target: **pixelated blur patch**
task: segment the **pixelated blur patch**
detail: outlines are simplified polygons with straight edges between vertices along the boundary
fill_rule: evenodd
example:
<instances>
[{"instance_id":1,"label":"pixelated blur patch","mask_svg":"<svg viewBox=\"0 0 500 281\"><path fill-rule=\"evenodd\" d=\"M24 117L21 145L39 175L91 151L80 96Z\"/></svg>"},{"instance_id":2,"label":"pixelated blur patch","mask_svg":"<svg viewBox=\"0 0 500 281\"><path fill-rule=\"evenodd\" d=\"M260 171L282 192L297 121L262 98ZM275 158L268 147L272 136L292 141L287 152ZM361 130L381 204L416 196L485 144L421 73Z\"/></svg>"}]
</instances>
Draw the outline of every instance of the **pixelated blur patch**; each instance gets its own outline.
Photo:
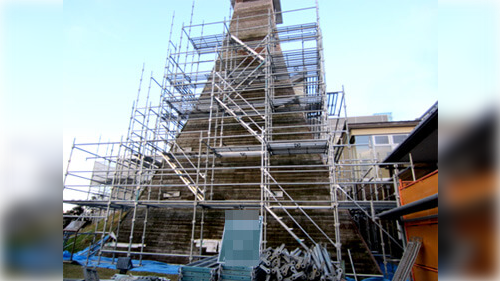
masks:
<instances>
[{"instance_id":1,"label":"pixelated blur patch","mask_svg":"<svg viewBox=\"0 0 500 281\"><path fill-rule=\"evenodd\" d=\"M8 141L6 147L10 149L7 155L9 161L5 161L3 181L4 186L0 213L2 270L0 280L15 280L15 278L29 278L29 280L39 280L43 277L51 278L62 271L61 256L62 249L61 214L60 208L61 188L60 172L61 174L60 149L56 142L39 137L36 142L17 137Z\"/></svg>"},{"instance_id":2,"label":"pixelated blur patch","mask_svg":"<svg viewBox=\"0 0 500 281\"><path fill-rule=\"evenodd\" d=\"M440 161L443 173L439 185L441 195L440 210L441 223L440 228L440 244L439 249L440 277L458 276L466 278L488 278L499 275L498 262L499 255L497 251L498 239L498 176L497 172L498 138L498 113L494 111L487 111L484 115L460 130L447 144L440 149Z\"/></svg>"},{"instance_id":3,"label":"pixelated blur patch","mask_svg":"<svg viewBox=\"0 0 500 281\"><path fill-rule=\"evenodd\" d=\"M225 216L226 218L221 250L218 260L228 266L256 266L259 262L259 251L261 236L261 221L258 210L225 210Z\"/></svg>"}]
</instances>

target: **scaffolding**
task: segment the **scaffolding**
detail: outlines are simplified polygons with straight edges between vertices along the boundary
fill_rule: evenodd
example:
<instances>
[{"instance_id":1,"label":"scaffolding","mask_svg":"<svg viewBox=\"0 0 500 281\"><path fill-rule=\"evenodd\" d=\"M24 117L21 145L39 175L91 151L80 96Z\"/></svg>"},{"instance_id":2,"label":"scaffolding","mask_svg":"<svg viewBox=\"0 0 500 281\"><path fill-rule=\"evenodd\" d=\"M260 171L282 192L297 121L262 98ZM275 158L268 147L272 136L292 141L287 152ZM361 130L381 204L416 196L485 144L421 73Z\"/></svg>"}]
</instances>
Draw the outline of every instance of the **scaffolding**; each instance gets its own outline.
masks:
<instances>
[{"instance_id":1,"label":"scaffolding","mask_svg":"<svg viewBox=\"0 0 500 281\"><path fill-rule=\"evenodd\" d=\"M267 9L267 13L254 15L235 15L229 20L211 23L191 24L183 25L179 42L173 42L170 31L169 48L162 79L155 79L152 73L143 89L144 67L141 74L139 92L133 105L126 138L116 142L74 143L64 181L64 203L85 206L88 211L77 219L89 218L96 221L92 244L101 246L97 254L138 256L141 262L144 256L175 256L193 259L205 257L201 245L198 253L195 244L202 245L206 210L221 209L258 209L263 219L262 251L268 246L268 221L275 220L306 250L319 239L308 234L303 224L307 222L336 255L336 262L340 264L348 250L342 247L339 210L355 210L363 219L373 251L380 251L386 263L386 242L402 246L402 236L389 225L376 219L376 213L398 205L398 169L408 167L408 163L381 163L356 159L349 151L356 145L350 143L344 88L335 92L326 92L322 38L317 2L315 6L291 11L278 11ZM160 252L145 252L149 210L159 208L192 210L192 228L188 253ZM108 243L103 238L110 235L120 237L120 223L125 213L131 214L132 220L126 243ZM334 231L326 230L316 223L311 214L316 210L329 211L334 221ZM288 15L310 21L302 24L276 26L275 19L278 15L283 18ZM301 195L296 189L325 190L327 195L319 199ZM383 178L380 171L384 165L392 165L396 173L390 178ZM142 220L140 244L134 236L137 220ZM227 175L234 172L258 176L243 180ZM243 197L237 190L255 190ZM145 210L141 217L136 216L140 209ZM304 218L298 222L297 215Z\"/></svg>"}]
</instances>

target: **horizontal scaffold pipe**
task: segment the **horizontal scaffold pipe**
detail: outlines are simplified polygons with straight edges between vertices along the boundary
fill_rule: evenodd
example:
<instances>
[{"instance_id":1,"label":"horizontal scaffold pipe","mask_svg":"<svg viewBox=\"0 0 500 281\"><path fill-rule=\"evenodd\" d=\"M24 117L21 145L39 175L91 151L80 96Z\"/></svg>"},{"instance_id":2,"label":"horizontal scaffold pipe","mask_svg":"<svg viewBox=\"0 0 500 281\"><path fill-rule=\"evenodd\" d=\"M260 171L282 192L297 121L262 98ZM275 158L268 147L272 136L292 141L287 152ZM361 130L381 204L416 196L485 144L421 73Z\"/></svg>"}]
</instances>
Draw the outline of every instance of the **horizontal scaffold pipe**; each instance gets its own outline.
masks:
<instances>
[{"instance_id":1,"label":"horizontal scaffold pipe","mask_svg":"<svg viewBox=\"0 0 500 281\"><path fill-rule=\"evenodd\" d=\"M295 75L303 74L307 78L314 78L319 80L312 80L313 79L305 80L302 84L313 84L322 83L319 81L320 66L317 62L317 57L315 56L308 58L299 55L294 58L289 55L283 59L283 63L273 63L273 72L269 75L284 77L281 79L275 82L278 83L272 86L275 87L282 85L288 85L280 82L288 80ZM185 73L178 72L180 73L172 72L165 75L173 80L175 79L173 78L187 75L192 77L193 83L180 78L175 84L175 86L191 86L204 85L213 79L211 76L213 72L194 72L185 74ZM251 74L254 69L249 67L247 66L240 68L234 68L231 70L235 73ZM264 85L264 82L256 82L255 85ZM234 80L237 78L228 76L228 79ZM187 65L195 64L198 62L187 63ZM259 73L255 76L262 76L264 75ZM297 67L300 69L292 69L292 67ZM247 58L247 56L243 56L242 59ZM287 75L292 77L283 78L287 76ZM215 64L215 61L211 62ZM295 62L295 64L291 63ZM216 82L217 78L215 78Z\"/></svg>"},{"instance_id":2,"label":"horizontal scaffold pipe","mask_svg":"<svg viewBox=\"0 0 500 281\"><path fill-rule=\"evenodd\" d=\"M83 193L87 193L95 195L103 196L106 194L90 191L88 189L84 190L75 188L75 186L71 185L67 185L63 187L65 188L64 189L70 190ZM87 186L81 186L84 187L89 187L89 185L85 185Z\"/></svg>"},{"instance_id":3,"label":"horizontal scaffold pipe","mask_svg":"<svg viewBox=\"0 0 500 281\"><path fill-rule=\"evenodd\" d=\"M114 208L131 208L136 205L140 208L193 208L194 205L198 208L210 208L229 209L236 208L259 209L261 200L226 200L222 201L208 200L203 201L183 200L139 200L141 201L130 200L63 200L63 203L95 207L100 207L105 208L109 204ZM319 209L330 210L333 208L332 204L335 201L317 200L299 200L292 202L288 200L278 201L263 200L262 202L269 206L270 209L295 209L299 208L308 209ZM377 210L385 210L393 208L397 206L396 200L386 201L358 201L342 200L338 202L338 209L362 209L370 210L372 207ZM292 205L283 205L285 204L294 204ZM300 203L298 207L296 203Z\"/></svg>"},{"instance_id":4,"label":"horizontal scaffold pipe","mask_svg":"<svg viewBox=\"0 0 500 281\"><path fill-rule=\"evenodd\" d=\"M276 171L272 171L272 174L292 174L296 175L299 174L316 173L320 174L321 173L327 173L330 171L326 169L321 169L323 170L288 170ZM168 170L164 169L159 170L157 169L151 169L150 171L155 173L154 175L156 176L177 176L177 174L173 172L169 169ZM93 182L108 186L112 185L110 184L112 183L106 182L101 182L93 180ZM196 176L196 171L192 171L191 173L187 172L190 176ZM110 176L106 177L109 179L118 178L115 176L110 175ZM141 170L139 169L131 171L131 174L135 172L139 172ZM133 179L129 179L129 181L133 182L134 180ZM238 170L244 170L243 168L239 168ZM71 184L67 184L66 186L71 186ZM253 169L252 170L256 171L259 169ZM147 180L143 180L143 182L147 182ZM153 175L152 173L149 177L153 176ZM115 183L116 186L119 183ZM86 173L90 173L88 172L83 172ZM224 156L227 157L229 156ZM100 185L95 185L98 186Z\"/></svg>"},{"instance_id":5,"label":"horizontal scaffold pipe","mask_svg":"<svg viewBox=\"0 0 500 281\"><path fill-rule=\"evenodd\" d=\"M328 166L324 166L325 169L318 169L313 166L309 166L305 165L300 167L296 170L280 170L285 168L280 167L274 168L269 169L275 169L270 172L275 173L288 173L309 172L313 172L328 171ZM213 170L260 170L261 166L235 166L228 167L214 167ZM162 172L172 171L168 168L155 168L153 169L149 169L146 171L153 171L157 174L166 175ZM80 170L78 171L71 171L72 174L78 174L82 173L84 174L91 173L95 172L91 170L85 171ZM122 172L118 170L110 170L109 174L116 174L119 172L122 174L126 174L127 170ZM199 169L191 168L185 168L186 171L196 173ZM138 169L129 170L131 174L140 169ZM303 170L307 168L312 168L309 170ZM107 174L107 172L103 172L102 174Z\"/></svg>"},{"instance_id":6,"label":"horizontal scaffold pipe","mask_svg":"<svg viewBox=\"0 0 500 281\"><path fill-rule=\"evenodd\" d=\"M190 42L193 47L194 51L185 51L173 53L171 54L178 56L184 55L188 56L191 55L203 55L222 54L225 52L231 51L237 48L235 45L228 44L224 41L219 39L225 35L217 34L218 35L195 37ZM278 34L279 38L274 39L272 38L266 41L266 45L277 44L285 45L285 44L298 41L307 42L311 41L316 43L318 50L322 50L319 47L319 43L320 37L316 30L311 29L308 33L299 33L285 32L279 33L273 32L273 34ZM250 45L254 45L259 43L259 41L245 41ZM244 31L253 30L254 28L243 28L239 31ZM264 26L260 26L261 29Z\"/></svg>"},{"instance_id":7,"label":"horizontal scaffold pipe","mask_svg":"<svg viewBox=\"0 0 500 281\"><path fill-rule=\"evenodd\" d=\"M213 186L214 188L219 187L225 187L244 186L248 187L250 186L259 187L263 185L266 186L274 186L274 183L266 183L262 184L259 182L248 183L248 182L243 183L237 182L232 182L228 183L219 183L197 184L198 187L209 187ZM311 186L328 186L332 183L328 182L280 182L280 185L285 186L303 186L303 188L307 188ZM346 181L340 182L339 183L346 185L355 185L360 184L369 185L390 184L394 183L391 181L374 181L370 182L356 181ZM183 187L186 185L180 184L144 184L144 186L151 187ZM75 184L73 185L66 185L67 188L71 187L75 188L80 187L100 187L103 185L81 184ZM119 186L126 187L135 187L138 185L135 183L133 184L119 184Z\"/></svg>"},{"instance_id":8,"label":"horizontal scaffold pipe","mask_svg":"<svg viewBox=\"0 0 500 281\"><path fill-rule=\"evenodd\" d=\"M273 169L283 169L304 168L329 168L330 166L331 165L309 164L302 164L300 165L271 165L265 166L266 168ZM226 167L214 167L209 169L218 170L234 170L239 169L260 170L262 166L242 166L234 165L236 166ZM164 169L158 168L160 169L154 169L154 170L159 172L164 171L170 171L170 169ZM185 168L186 171L198 171L198 169L192 168ZM84 171L81 170L77 172L94 172L92 170ZM77 171L70 171L72 172L76 172Z\"/></svg>"},{"instance_id":9,"label":"horizontal scaffold pipe","mask_svg":"<svg viewBox=\"0 0 500 281\"><path fill-rule=\"evenodd\" d=\"M222 24L226 24L226 23L231 21L235 21L235 19L231 19L233 20L228 20L220 21L205 23L186 25L183 27L186 29L190 29L196 27L200 27L209 25ZM314 6L310 7L306 7L302 8L294 9L278 12L274 13L277 14L293 13L297 12L309 10L315 10L317 6ZM262 17L266 17L267 19L267 15L251 15L249 16L244 16L238 17L238 20L250 19Z\"/></svg>"},{"instance_id":10,"label":"horizontal scaffold pipe","mask_svg":"<svg viewBox=\"0 0 500 281\"><path fill-rule=\"evenodd\" d=\"M122 253L127 254L129 253L133 255L149 255L162 256L181 257L194 257L198 258L207 257L211 257L213 256L203 255L195 255L183 254L167 253L147 252L124 251L116 250L101 250L101 252L106 253Z\"/></svg>"}]
</instances>

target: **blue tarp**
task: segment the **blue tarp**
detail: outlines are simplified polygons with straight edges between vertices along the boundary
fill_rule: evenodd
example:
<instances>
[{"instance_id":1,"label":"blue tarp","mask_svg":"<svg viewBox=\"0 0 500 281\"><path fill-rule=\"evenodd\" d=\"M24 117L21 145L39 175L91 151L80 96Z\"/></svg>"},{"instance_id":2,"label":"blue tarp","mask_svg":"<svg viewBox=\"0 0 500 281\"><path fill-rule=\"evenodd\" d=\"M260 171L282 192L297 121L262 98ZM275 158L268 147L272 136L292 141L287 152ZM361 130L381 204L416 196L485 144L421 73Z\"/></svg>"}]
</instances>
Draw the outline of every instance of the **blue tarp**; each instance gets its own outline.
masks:
<instances>
[{"instance_id":1,"label":"blue tarp","mask_svg":"<svg viewBox=\"0 0 500 281\"><path fill-rule=\"evenodd\" d=\"M376 277L362 278L358 277L358 280L369 281L388 281L392 280L395 272L398 266L392 263L387 263L387 275L383 277ZM381 262L378 262L379 266L384 272L384 264ZM346 277L346 281L355 281L355 279L354 278Z\"/></svg>"},{"instance_id":2,"label":"blue tarp","mask_svg":"<svg viewBox=\"0 0 500 281\"><path fill-rule=\"evenodd\" d=\"M100 257L100 263L98 264L99 258L95 256L100 246L95 246L93 248L89 247L79 252L73 254L73 261L74 261L84 266L93 267L107 268L112 269L116 269L116 264L112 264L112 258L104 257ZM142 260L142 264L143 265L139 266L139 260L132 260L134 268L129 271L134 271L151 272L165 274L178 274L178 272L180 265L173 265L165 263L155 261L147 260ZM63 251L63 260L69 261L71 257L71 253L67 251ZM90 249L91 253L89 257L88 264L87 263L87 256ZM95 244L100 245L100 242ZM105 240L108 238L106 236Z\"/></svg>"},{"instance_id":3,"label":"blue tarp","mask_svg":"<svg viewBox=\"0 0 500 281\"><path fill-rule=\"evenodd\" d=\"M383 277L372 277L364 279L362 279L358 277L358 280L369 281L390 281L390 279L387 279ZM354 278L346 277L346 280L349 281L355 281L355 279Z\"/></svg>"}]
</instances>

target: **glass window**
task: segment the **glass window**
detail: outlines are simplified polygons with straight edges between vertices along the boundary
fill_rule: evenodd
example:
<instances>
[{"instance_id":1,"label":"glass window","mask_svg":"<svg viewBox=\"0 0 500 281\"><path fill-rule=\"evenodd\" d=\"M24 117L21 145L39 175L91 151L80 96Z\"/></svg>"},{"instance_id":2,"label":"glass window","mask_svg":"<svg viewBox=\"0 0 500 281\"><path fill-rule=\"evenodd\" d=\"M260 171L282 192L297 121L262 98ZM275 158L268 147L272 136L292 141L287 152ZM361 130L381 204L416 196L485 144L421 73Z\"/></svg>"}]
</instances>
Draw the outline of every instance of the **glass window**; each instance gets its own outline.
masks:
<instances>
[{"instance_id":1,"label":"glass window","mask_svg":"<svg viewBox=\"0 0 500 281\"><path fill-rule=\"evenodd\" d=\"M373 137L375 138L375 143L378 144L389 144L389 139L387 135L383 136L377 136Z\"/></svg>"},{"instance_id":2,"label":"glass window","mask_svg":"<svg viewBox=\"0 0 500 281\"><path fill-rule=\"evenodd\" d=\"M392 151L392 147L389 145L386 145L382 146L376 146L375 149L376 156L379 161L381 161L385 159Z\"/></svg>"},{"instance_id":3,"label":"glass window","mask_svg":"<svg viewBox=\"0 0 500 281\"><path fill-rule=\"evenodd\" d=\"M355 144L369 144L369 142L370 136L363 136L359 135L361 136L355 136Z\"/></svg>"},{"instance_id":4,"label":"glass window","mask_svg":"<svg viewBox=\"0 0 500 281\"><path fill-rule=\"evenodd\" d=\"M372 166L366 165L363 166L359 166L358 170L356 171L358 172L356 176L360 178L361 177L365 176L369 177L369 173L367 176L367 172L371 169L369 168ZM372 160L361 160L360 163L363 164L372 163Z\"/></svg>"},{"instance_id":5,"label":"glass window","mask_svg":"<svg viewBox=\"0 0 500 281\"><path fill-rule=\"evenodd\" d=\"M358 158L361 159L369 159L373 158L371 154L371 150L370 150L369 146L365 145L358 145L360 146L356 146L356 150Z\"/></svg>"},{"instance_id":6,"label":"glass window","mask_svg":"<svg viewBox=\"0 0 500 281\"><path fill-rule=\"evenodd\" d=\"M406 133L405 135L394 135L393 138L393 143L395 144L399 144L403 142L407 137Z\"/></svg>"}]
</instances>

